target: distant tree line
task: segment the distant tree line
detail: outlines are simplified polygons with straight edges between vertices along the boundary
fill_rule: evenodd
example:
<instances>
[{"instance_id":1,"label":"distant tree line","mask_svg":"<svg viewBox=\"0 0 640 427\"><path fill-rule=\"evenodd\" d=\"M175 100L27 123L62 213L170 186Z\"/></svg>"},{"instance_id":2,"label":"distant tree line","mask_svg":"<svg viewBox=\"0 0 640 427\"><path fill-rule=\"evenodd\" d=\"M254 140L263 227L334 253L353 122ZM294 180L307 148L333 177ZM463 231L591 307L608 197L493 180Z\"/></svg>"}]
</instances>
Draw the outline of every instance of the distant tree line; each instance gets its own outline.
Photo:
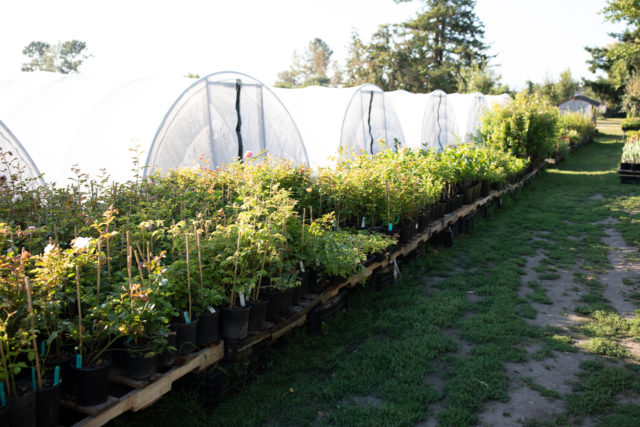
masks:
<instances>
[{"instance_id":1,"label":"distant tree line","mask_svg":"<svg viewBox=\"0 0 640 427\"><path fill-rule=\"evenodd\" d=\"M69 41L59 42L53 45L42 41L33 41L23 48L22 53L31 60L22 64L21 71L25 72L40 71L58 72L64 74L77 73L79 68L86 59L90 57L87 51L87 47L86 42L78 40L71 40Z\"/></svg>"}]
</instances>

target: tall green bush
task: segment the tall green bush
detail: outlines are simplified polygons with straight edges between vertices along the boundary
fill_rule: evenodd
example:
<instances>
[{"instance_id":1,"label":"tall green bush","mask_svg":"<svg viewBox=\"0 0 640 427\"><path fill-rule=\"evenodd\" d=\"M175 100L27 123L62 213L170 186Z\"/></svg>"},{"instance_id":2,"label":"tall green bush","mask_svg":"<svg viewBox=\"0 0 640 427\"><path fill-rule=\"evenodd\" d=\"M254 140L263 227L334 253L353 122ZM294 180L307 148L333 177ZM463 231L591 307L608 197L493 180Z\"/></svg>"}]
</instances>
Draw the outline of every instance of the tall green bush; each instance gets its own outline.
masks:
<instances>
[{"instance_id":1,"label":"tall green bush","mask_svg":"<svg viewBox=\"0 0 640 427\"><path fill-rule=\"evenodd\" d=\"M513 102L505 106L496 106L483 116L478 134L479 140L490 146L522 158L529 158L535 161L546 158L553 154L558 148L560 132L560 117L558 109L543 98L536 94L530 95L519 94Z\"/></svg>"}]
</instances>

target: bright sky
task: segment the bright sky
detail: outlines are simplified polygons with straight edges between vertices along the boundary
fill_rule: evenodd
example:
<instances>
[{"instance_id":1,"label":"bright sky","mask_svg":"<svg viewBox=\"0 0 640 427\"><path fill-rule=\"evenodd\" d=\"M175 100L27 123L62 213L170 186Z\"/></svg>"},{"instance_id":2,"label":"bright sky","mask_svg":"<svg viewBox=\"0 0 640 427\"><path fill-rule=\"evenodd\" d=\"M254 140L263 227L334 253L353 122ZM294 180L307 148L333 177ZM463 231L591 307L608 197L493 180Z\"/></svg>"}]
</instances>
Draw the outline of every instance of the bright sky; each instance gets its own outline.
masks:
<instances>
[{"instance_id":1,"label":"bright sky","mask_svg":"<svg viewBox=\"0 0 640 427\"><path fill-rule=\"evenodd\" d=\"M413 16L420 8L420 2L396 4L391 0L115 0L108 1L74 0L5 0L2 7L3 23L0 29L0 79L18 73L25 58L20 51L32 40L52 42L74 39L85 40L92 56L80 70L87 74L116 74L136 77L158 75L196 73L202 75L217 71L230 70L244 72L270 85L275 82L277 73L289 67L294 49L302 50L311 38L320 37L334 50L334 58L342 61L346 56L352 31L357 30L365 40L382 24L400 22ZM570 67L574 77L592 77L584 61L589 57L583 46L603 46L613 41L606 33L622 29L620 25L605 24L599 12L607 3L603 0L477 0L476 13L485 25L485 39L492 45L491 52L505 83L521 89L527 79L541 83L546 77L557 79L560 72Z\"/></svg>"}]
</instances>

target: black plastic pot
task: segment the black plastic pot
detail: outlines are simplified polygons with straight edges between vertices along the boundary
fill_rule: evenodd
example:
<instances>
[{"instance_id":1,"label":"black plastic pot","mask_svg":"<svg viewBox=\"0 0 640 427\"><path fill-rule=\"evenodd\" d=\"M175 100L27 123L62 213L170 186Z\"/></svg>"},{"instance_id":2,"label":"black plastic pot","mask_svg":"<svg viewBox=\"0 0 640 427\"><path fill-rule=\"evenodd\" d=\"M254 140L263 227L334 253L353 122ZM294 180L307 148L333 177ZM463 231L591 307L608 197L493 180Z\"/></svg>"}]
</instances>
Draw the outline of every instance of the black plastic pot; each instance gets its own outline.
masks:
<instances>
[{"instance_id":1,"label":"black plastic pot","mask_svg":"<svg viewBox=\"0 0 640 427\"><path fill-rule=\"evenodd\" d=\"M252 333L256 333L262 331L266 317L267 308L269 303L268 300L259 300L257 301L250 301L249 304L251 308L249 319L248 331Z\"/></svg>"},{"instance_id":2,"label":"black plastic pot","mask_svg":"<svg viewBox=\"0 0 640 427\"><path fill-rule=\"evenodd\" d=\"M10 426L10 408L8 405L5 407L0 406L0 425L3 426Z\"/></svg>"},{"instance_id":3,"label":"black plastic pot","mask_svg":"<svg viewBox=\"0 0 640 427\"><path fill-rule=\"evenodd\" d=\"M243 340L248 334L249 319L251 307L247 307L227 308L223 308L223 335L225 339L236 340Z\"/></svg>"},{"instance_id":4,"label":"black plastic pot","mask_svg":"<svg viewBox=\"0 0 640 427\"><path fill-rule=\"evenodd\" d=\"M490 191L490 182L485 180L484 180L482 181L481 182L481 190L480 194L483 198L488 196Z\"/></svg>"},{"instance_id":5,"label":"black plastic pot","mask_svg":"<svg viewBox=\"0 0 640 427\"><path fill-rule=\"evenodd\" d=\"M198 346L204 347L210 345L216 341L218 337L218 322L219 314L217 311L213 313L206 312L199 316L198 321L196 342Z\"/></svg>"},{"instance_id":6,"label":"black plastic pot","mask_svg":"<svg viewBox=\"0 0 640 427\"><path fill-rule=\"evenodd\" d=\"M405 244L411 241L412 235L412 230L413 228L411 223L407 221L402 224L400 228L400 236L399 240L400 244Z\"/></svg>"},{"instance_id":7,"label":"black plastic pot","mask_svg":"<svg viewBox=\"0 0 640 427\"><path fill-rule=\"evenodd\" d=\"M266 311L266 320L272 320L278 317L281 310L281 306L283 305L284 293L280 291L273 289L266 289L262 292L262 296L267 299L268 305Z\"/></svg>"},{"instance_id":8,"label":"black plastic pot","mask_svg":"<svg viewBox=\"0 0 640 427\"><path fill-rule=\"evenodd\" d=\"M198 319L189 323L176 323L176 347L179 354L188 354L192 352L196 349L195 342L196 344L197 335Z\"/></svg>"},{"instance_id":9,"label":"black plastic pot","mask_svg":"<svg viewBox=\"0 0 640 427\"><path fill-rule=\"evenodd\" d=\"M302 287L303 286L299 285L293 288L292 289L292 305L297 305L301 299L302 295Z\"/></svg>"},{"instance_id":10,"label":"black plastic pot","mask_svg":"<svg viewBox=\"0 0 640 427\"><path fill-rule=\"evenodd\" d=\"M57 385L53 385L49 387L44 387L43 389L36 392L36 409L37 427L53 427L58 426L59 406L62 388L62 384L58 383Z\"/></svg>"},{"instance_id":11,"label":"black plastic pot","mask_svg":"<svg viewBox=\"0 0 640 427\"><path fill-rule=\"evenodd\" d=\"M126 348L126 368L127 376L134 379L139 380L147 379L157 373L157 354L147 358L146 356L151 350L149 344L145 343L140 345L127 344Z\"/></svg>"},{"instance_id":12,"label":"black plastic pot","mask_svg":"<svg viewBox=\"0 0 640 427\"><path fill-rule=\"evenodd\" d=\"M56 366L60 366L60 382L63 394L73 392L73 383L70 362L76 358L72 348L71 348L66 348L60 351L59 357L49 357L46 362L45 365L48 370L53 370Z\"/></svg>"},{"instance_id":13,"label":"black plastic pot","mask_svg":"<svg viewBox=\"0 0 640 427\"><path fill-rule=\"evenodd\" d=\"M75 392L78 403L83 406L91 406L103 403L107 400L108 394L109 375L112 365L112 361L109 355L101 357L99 365L95 367L75 368L75 360L70 363L72 375L75 386Z\"/></svg>"},{"instance_id":14,"label":"black plastic pot","mask_svg":"<svg viewBox=\"0 0 640 427\"><path fill-rule=\"evenodd\" d=\"M291 310L291 308L293 304L293 288L286 288L283 292L282 300L282 304L280 307L280 314L284 316L288 315Z\"/></svg>"},{"instance_id":15,"label":"black plastic pot","mask_svg":"<svg viewBox=\"0 0 640 427\"><path fill-rule=\"evenodd\" d=\"M476 200L480 198L481 194L481 185L480 183L476 183L473 187L473 192L474 200Z\"/></svg>"},{"instance_id":16,"label":"black plastic pot","mask_svg":"<svg viewBox=\"0 0 640 427\"><path fill-rule=\"evenodd\" d=\"M310 271L306 270L304 274L303 272L300 277L301 283L300 288L300 292L301 298L305 296L305 295L309 293L309 281Z\"/></svg>"},{"instance_id":17,"label":"black plastic pot","mask_svg":"<svg viewBox=\"0 0 640 427\"><path fill-rule=\"evenodd\" d=\"M9 417L10 421L9 425L13 427L36 427L36 392L31 389L31 385L23 384L19 384L18 387L23 389L22 393L19 391L18 396L13 398L9 399Z\"/></svg>"},{"instance_id":18,"label":"black plastic pot","mask_svg":"<svg viewBox=\"0 0 640 427\"><path fill-rule=\"evenodd\" d=\"M472 203L474 198L474 186L470 186L464 189L464 205L468 205Z\"/></svg>"},{"instance_id":19,"label":"black plastic pot","mask_svg":"<svg viewBox=\"0 0 640 427\"><path fill-rule=\"evenodd\" d=\"M171 366L174 362L177 356L177 350L172 350L166 347L163 352L158 355L158 359L157 361L158 367L166 367ZM177 348L176 343L176 334L173 330L167 337L167 346Z\"/></svg>"},{"instance_id":20,"label":"black plastic pot","mask_svg":"<svg viewBox=\"0 0 640 427\"><path fill-rule=\"evenodd\" d=\"M622 162L620 165L620 169L623 170L632 170L632 164L627 162Z\"/></svg>"}]
</instances>

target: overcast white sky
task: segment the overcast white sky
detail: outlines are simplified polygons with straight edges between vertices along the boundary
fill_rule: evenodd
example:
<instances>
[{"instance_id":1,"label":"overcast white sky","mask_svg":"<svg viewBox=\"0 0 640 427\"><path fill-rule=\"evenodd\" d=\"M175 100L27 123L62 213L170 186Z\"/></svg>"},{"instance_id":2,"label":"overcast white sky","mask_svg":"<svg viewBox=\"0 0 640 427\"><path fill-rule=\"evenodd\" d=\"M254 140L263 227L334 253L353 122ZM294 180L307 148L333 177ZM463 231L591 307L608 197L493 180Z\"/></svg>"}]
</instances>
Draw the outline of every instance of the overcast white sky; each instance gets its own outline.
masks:
<instances>
[{"instance_id":1,"label":"overcast white sky","mask_svg":"<svg viewBox=\"0 0 640 427\"><path fill-rule=\"evenodd\" d=\"M0 80L17 73L25 59L20 52L32 40L52 42L74 39L85 40L93 57L80 69L85 74L115 74L131 76L201 74L229 70L244 72L268 84L274 84L277 72L288 68L295 49L302 50L312 38L321 37L334 49L334 58L343 61L346 55L352 31L357 30L363 38L368 38L380 24L400 22L413 16L420 8L420 1L397 5L391 0L118 0L105 1L85 0L4 0L2 6L3 24L0 29ZM606 33L623 28L605 22L598 12L605 6L606 0L477 0L476 13L485 25L486 35L503 81L513 87L522 88L526 80L541 82L547 77L556 79L561 71L570 68L575 77L592 77L584 61L589 57L582 47L604 45L614 41Z\"/></svg>"}]
</instances>

